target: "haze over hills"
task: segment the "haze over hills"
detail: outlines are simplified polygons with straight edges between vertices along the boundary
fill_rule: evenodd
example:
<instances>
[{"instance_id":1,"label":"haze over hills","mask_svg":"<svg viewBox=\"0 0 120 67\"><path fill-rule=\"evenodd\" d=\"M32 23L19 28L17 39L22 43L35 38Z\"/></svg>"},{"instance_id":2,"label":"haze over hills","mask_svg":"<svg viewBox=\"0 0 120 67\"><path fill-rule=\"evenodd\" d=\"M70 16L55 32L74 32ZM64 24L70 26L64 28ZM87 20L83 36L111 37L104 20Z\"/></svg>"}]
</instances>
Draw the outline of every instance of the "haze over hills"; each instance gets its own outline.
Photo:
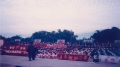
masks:
<instances>
[{"instance_id":1,"label":"haze over hills","mask_svg":"<svg viewBox=\"0 0 120 67\"><path fill-rule=\"evenodd\" d=\"M86 38L90 38L90 36L91 36L95 33L93 32L85 32L87 33L75 34L79 36L78 37L77 39L83 39L85 37Z\"/></svg>"}]
</instances>

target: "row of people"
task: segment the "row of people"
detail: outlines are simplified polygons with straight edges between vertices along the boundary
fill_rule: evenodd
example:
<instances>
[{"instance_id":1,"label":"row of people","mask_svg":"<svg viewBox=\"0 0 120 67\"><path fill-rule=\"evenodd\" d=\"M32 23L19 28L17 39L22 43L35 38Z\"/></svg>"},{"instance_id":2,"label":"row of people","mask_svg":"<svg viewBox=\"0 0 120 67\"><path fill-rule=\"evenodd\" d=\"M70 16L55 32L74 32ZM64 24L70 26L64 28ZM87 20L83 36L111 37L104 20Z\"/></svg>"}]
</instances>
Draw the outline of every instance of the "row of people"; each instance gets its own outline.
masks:
<instances>
[{"instance_id":1,"label":"row of people","mask_svg":"<svg viewBox=\"0 0 120 67\"><path fill-rule=\"evenodd\" d=\"M48 52L44 53L38 53L36 56L36 58L42 58L53 59L57 58L57 54L55 53L51 53Z\"/></svg>"}]
</instances>

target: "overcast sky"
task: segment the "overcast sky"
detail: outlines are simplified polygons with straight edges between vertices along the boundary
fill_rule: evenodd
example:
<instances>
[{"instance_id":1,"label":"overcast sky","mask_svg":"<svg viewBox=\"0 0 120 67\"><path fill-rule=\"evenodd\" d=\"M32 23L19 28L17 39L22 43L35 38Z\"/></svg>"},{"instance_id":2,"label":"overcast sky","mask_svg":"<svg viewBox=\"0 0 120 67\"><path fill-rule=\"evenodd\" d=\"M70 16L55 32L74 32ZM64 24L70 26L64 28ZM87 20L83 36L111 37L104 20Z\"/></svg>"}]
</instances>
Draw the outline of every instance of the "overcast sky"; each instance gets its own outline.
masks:
<instances>
[{"instance_id":1,"label":"overcast sky","mask_svg":"<svg viewBox=\"0 0 120 67\"><path fill-rule=\"evenodd\" d=\"M99 30L113 27L114 26L120 28L120 0L0 0L0 30L2 35L6 36L10 36L10 34L15 34L23 35L24 37L25 37L29 36L27 34L32 34L33 33L37 31L43 30L48 31L56 31L59 29L63 30L64 29L70 30L74 31L75 34L83 34L78 37L80 38L85 37L88 35L83 35L84 33L95 32L95 30ZM26 34L25 36L22 34Z\"/></svg>"}]
</instances>

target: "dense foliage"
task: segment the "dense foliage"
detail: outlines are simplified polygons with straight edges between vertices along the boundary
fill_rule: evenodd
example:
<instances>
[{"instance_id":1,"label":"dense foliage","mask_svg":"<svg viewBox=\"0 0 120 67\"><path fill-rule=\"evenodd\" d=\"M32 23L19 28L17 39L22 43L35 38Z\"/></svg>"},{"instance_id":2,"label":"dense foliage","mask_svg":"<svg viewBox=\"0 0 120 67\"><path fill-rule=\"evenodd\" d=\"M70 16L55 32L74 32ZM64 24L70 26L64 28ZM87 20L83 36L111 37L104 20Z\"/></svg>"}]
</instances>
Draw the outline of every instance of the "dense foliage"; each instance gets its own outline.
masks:
<instances>
[{"instance_id":1,"label":"dense foliage","mask_svg":"<svg viewBox=\"0 0 120 67\"><path fill-rule=\"evenodd\" d=\"M33 33L30 37L24 38L23 38L19 35L13 36L9 38L6 38L1 35L0 34L0 39L4 39L6 42L6 43L10 44L8 43L12 43L16 40L14 39L20 39L22 43L23 42L27 42L32 41L35 39L41 39L41 42L52 43L56 42L58 38L59 39L65 39L65 42L75 43L75 42L79 43L77 42L81 42L81 40L77 40L77 38L78 36L74 34L74 32L73 31L65 30L61 31L59 28L58 31L50 31L52 32L44 31L40 31ZM89 38L87 39L92 39L90 38L94 39L94 42L104 43L108 43L108 42L112 43L116 40L120 40L120 29L116 27L112 27L111 29L98 30ZM83 39L85 39L84 37Z\"/></svg>"},{"instance_id":2,"label":"dense foliage","mask_svg":"<svg viewBox=\"0 0 120 67\"><path fill-rule=\"evenodd\" d=\"M33 39L41 39L42 42L48 42L53 43L57 41L57 39L65 39L66 42L75 42L77 37L79 36L73 34L75 33L73 31L65 30L61 31L60 28L57 32L53 31L51 32L45 31L41 31L33 33L31 37Z\"/></svg>"},{"instance_id":3,"label":"dense foliage","mask_svg":"<svg viewBox=\"0 0 120 67\"><path fill-rule=\"evenodd\" d=\"M57 42L57 39L65 39L65 42L71 42L69 43L73 42L72 43L76 42L77 39L75 39L79 36L73 34L75 33L73 31L65 30L61 31L59 28L57 32L55 31L50 32L46 31L40 31L33 33L30 37L24 38L23 38L19 35L13 36L10 38L6 38L6 42L8 43L13 42L16 40L14 39L19 39L23 42L29 42L34 40L35 39L41 39L41 42L52 43ZM3 36L1 36L2 37L3 39ZM4 37L4 38L5 38L6 37Z\"/></svg>"},{"instance_id":4,"label":"dense foliage","mask_svg":"<svg viewBox=\"0 0 120 67\"><path fill-rule=\"evenodd\" d=\"M116 27L112 27L111 29L106 29L99 31L101 30L97 30L96 33L95 33L90 37L92 38L96 41L95 42L103 43L107 43L108 42L112 43L116 40L120 40L120 29Z\"/></svg>"}]
</instances>

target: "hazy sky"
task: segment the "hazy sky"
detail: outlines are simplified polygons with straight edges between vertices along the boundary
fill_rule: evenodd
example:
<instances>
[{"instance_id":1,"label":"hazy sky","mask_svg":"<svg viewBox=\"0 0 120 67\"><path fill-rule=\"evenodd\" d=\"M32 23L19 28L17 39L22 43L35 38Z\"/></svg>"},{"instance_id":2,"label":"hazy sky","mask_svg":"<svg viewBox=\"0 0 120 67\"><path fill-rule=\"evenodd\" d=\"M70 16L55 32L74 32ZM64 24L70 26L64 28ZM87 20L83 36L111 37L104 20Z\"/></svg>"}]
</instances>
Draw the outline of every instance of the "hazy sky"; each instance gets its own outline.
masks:
<instances>
[{"instance_id":1,"label":"hazy sky","mask_svg":"<svg viewBox=\"0 0 120 67\"><path fill-rule=\"evenodd\" d=\"M64 29L71 30L75 32L75 34L79 34L93 32L96 30L99 30L113 27L114 26L120 28L120 0L0 0L0 28L1 34L3 34L5 36L9 36L9 34L20 34L18 35L27 34L31 34L37 31L43 30L50 31L56 31L59 29L63 30ZM83 36L81 35L83 38L84 36L83 34Z\"/></svg>"}]
</instances>

